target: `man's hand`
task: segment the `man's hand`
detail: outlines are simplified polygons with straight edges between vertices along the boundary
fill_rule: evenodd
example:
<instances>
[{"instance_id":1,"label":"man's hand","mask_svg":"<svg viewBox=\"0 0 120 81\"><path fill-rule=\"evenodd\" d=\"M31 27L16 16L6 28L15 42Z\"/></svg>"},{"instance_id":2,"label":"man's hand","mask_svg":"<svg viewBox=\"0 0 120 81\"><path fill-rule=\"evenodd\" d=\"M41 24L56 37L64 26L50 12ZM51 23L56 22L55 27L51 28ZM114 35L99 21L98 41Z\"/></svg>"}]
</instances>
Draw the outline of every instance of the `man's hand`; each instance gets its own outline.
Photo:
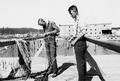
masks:
<instances>
[{"instance_id":1,"label":"man's hand","mask_svg":"<svg viewBox=\"0 0 120 81\"><path fill-rule=\"evenodd\" d=\"M71 41L73 42L68 42L67 45L67 49L71 48L75 45L76 41Z\"/></svg>"},{"instance_id":2,"label":"man's hand","mask_svg":"<svg viewBox=\"0 0 120 81\"><path fill-rule=\"evenodd\" d=\"M76 42L84 36L85 35L81 33L81 34L78 35L77 38L76 38L70 42L71 46L74 46Z\"/></svg>"},{"instance_id":3,"label":"man's hand","mask_svg":"<svg viewBox=\"0 0 120 81\"><path fill-rule=\"evenodd\" d=\"M40 35L43 37L47 37L46 36L50 35L48 32Z\"/></svg>"},{"instance_id":4,"label":"man's hand","mask_svg":"<svg viewBox=\"0 0 120 81\"><path fill-rule=\"evenodd\" d=\"M76 39L72 41L71 44L74 45L75 45L76 42L84 36L84 35L85 34L81 33L76 37L78 38L74 38Z\"/></svg>"},{"instance_id":5,"label":"man's hand","mask_svg":"<svg viewBox=\"0 0 120 81\"><path fill-rule=\"evenodd\" d=\"M41 37L45 37L45 35L43 34L38 35Z\"/></svg>"},{"instance_id":6,"label":"man's hand","mask_svg":"<svg viewBox=\"0 0 120 81\"><path fill-rule=\"evenodd\" d=\"M74 46L77 41L75 40L74 40L70 43L72 47L73 46Z\"/></svg>"}]
</instances>

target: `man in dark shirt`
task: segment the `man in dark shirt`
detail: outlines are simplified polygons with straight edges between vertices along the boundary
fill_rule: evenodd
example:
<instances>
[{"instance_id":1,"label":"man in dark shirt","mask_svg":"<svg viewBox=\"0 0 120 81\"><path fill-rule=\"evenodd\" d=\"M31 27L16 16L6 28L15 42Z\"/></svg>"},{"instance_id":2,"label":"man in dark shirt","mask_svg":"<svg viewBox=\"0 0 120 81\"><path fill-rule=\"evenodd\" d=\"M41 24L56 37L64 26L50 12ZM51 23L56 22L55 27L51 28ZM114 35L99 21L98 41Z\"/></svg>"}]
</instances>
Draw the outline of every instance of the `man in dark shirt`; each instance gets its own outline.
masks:
<instances>
[{"instance_id":1,"label":"man in dark shirt","mask_svg":"<svg viewBox=\"0 0 120 81\"><path fill-rule=\"evenodd\" d=\"M60 30L59 29L55 22L47 20L49 21L47 21L44 19L40 18L38 21L38 25L42 26L44 31L43 37L44 36L45 37L44 40L45 42L46 52L48 60L48 65L49 63L48 70L48 74L53 73L53 76L56 76L57 71L57 67L56 52L56 39L55 39Z\"/></svg>"}]
</instances>

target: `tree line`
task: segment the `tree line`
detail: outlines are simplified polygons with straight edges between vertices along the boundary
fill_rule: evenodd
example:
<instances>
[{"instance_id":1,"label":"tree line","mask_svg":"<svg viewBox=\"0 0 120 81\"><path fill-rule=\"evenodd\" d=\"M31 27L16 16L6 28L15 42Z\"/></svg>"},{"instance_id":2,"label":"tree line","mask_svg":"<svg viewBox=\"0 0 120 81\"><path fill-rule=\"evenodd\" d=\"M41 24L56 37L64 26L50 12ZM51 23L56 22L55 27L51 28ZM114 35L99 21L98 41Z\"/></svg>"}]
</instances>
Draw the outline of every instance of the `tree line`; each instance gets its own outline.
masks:
<instances>
[{"instance_id":1,"label":"tree line","mask_svg":"<svg viewBox=\"0 0 120 81\"><path fill-rule=\"evenodd\" d=\"M23 34L33 32L33 33L37 33L38 32L43 33L43 30L39 29L41 30L37 29L31 28L0 28L0 33L3 34Z\"/></svg>"}]
</instances>

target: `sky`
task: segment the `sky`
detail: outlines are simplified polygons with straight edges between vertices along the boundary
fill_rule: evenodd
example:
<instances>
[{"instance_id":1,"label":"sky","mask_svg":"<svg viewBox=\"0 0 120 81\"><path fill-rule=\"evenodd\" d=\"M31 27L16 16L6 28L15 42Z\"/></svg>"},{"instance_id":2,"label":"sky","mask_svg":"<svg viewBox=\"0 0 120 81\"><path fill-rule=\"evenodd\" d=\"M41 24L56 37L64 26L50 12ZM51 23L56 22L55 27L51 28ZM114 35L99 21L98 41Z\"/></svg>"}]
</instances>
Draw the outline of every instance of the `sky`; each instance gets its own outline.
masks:
<instances>
[{"instance_id":1,"label":"sky","mask_svg":"<svg viewBox=\"0 0 120 81\"><path fill-rule=\"evenodd\" d=\"M74 4L75 5L78 7L80 15L81 20L86 24L101 23L112 23L113 26L120 26L120 0L0 0L0 27L17 27L15 28L26 27L35 28L39 29L40 27L37 23L38 18L44 18L55 21L58 25L61 24L65 25L66 24L73 24L73 20L72 19L68 13L68 7Z\"/></svg>"}]
</instances>

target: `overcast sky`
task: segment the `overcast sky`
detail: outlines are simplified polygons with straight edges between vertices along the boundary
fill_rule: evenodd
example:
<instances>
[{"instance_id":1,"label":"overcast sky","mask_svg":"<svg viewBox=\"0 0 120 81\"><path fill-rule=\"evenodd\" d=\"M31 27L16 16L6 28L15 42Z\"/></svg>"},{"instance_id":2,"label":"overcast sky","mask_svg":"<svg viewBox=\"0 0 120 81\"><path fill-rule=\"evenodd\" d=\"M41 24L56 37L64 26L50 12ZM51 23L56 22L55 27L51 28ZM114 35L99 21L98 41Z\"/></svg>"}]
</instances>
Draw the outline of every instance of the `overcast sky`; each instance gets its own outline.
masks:
<instances>
[{"instance_id":1,"label":"overcast sky","mask_svg":"<svg viewBox=\"0 0 120 81\"><path fill-rule=\"evenodd\" d=\"M70 5L74 4L78 6L81 19L87 24L88 23L112 23L113 26L120 26L120 0L0 0L0 27L28 27L39 28L39 26L37 24L37 19L41 17L49 19L57 22L57 24L72 24L73 20L72 19L69 15L67 10Z\"/></svg>"}]
</instances>

